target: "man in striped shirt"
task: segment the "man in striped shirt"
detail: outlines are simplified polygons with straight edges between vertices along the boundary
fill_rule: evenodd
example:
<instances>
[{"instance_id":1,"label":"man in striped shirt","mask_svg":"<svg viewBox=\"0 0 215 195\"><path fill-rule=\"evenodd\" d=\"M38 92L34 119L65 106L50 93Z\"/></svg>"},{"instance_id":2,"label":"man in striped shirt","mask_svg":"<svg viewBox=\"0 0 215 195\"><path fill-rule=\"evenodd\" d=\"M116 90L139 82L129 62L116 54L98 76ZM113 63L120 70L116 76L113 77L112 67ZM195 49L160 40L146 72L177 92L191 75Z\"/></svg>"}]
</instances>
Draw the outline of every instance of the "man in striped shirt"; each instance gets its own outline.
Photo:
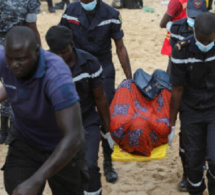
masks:
<instances>
[{"instance_id":1,"label":"man in striped shirt","mask_svg":"<svg viewBox=\"0 0 215 195\"><path fill-rule=\"evenodd\" d=\"M171 81L173 86L170 107L170 120L172 127L174 127L178 111L180 110L181 129L183 138L187 161L187 189L190 195L202 195L206 187L204 182L203 167L205 163L205 158L208 162L208 166L209 168L207 172L209 195L215 195L215 130L215 65L214 67L215 59L215 49L214 45L215 37L215 15L211 13L204 13L195 18L194 35L192 35L175 45L171 58L172 67L171 72Z\"/></svg>"}]
</instances>

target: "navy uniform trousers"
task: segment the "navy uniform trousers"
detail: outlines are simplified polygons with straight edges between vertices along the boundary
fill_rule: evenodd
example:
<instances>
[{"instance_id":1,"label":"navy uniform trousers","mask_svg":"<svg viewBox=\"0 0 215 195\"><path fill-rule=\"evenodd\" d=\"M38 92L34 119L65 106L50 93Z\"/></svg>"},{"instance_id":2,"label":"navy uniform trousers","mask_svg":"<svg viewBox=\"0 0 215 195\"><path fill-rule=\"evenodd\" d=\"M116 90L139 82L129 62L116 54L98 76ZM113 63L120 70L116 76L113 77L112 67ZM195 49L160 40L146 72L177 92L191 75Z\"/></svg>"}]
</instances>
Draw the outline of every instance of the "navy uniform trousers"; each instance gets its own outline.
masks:
<instances>
[{"instance_id":1,"label":"navy uniform trousers","mask_svg":"<svg viewBox=\"0 0 215 195\"><path fill-rule=\"evenodd\" d=\"M203 172L204 173L205 158L208 162L208 169L207 173L208 183L208 189L215 187L215 127L215 108L210 109L201 111L199 110L189 109L183 110L183 107L180 113L181 124L181 128L184 142L185 154L187 161L187 178L188 182L187 187L189 193L194 195L202 192L206 189Z\"/></svg>"}]
</instances>

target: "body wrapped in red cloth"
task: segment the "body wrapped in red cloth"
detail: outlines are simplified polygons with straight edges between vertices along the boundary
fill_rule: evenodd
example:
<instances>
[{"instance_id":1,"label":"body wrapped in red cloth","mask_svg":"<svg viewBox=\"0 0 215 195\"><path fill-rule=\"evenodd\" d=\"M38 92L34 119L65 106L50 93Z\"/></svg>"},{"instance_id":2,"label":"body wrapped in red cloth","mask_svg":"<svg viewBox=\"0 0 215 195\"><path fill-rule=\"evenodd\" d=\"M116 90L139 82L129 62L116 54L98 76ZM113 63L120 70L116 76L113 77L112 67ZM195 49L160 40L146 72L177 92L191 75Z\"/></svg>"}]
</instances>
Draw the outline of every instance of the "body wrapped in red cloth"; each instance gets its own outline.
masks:
<instances>
[{"instance_id":1,"label":"body wrapped in red cloth","mask_svg":"<svg viewBox=\"0 0 215 195\"><path fill-rule=\"evenodd\" d=\"M169 105L170 101L171 93L168 89L162 89L158 95L158 96L153 99L145 98L136 85L132 80L124 80L119 86L116 92L113 100L110 107L111 117L110 131L113 138L118 145L123 149L131 153L140 154L146 156L150 156L153 148L161 145L168 142L168 136L170 132L169 113Z\"/></svg>"}]
</instances>

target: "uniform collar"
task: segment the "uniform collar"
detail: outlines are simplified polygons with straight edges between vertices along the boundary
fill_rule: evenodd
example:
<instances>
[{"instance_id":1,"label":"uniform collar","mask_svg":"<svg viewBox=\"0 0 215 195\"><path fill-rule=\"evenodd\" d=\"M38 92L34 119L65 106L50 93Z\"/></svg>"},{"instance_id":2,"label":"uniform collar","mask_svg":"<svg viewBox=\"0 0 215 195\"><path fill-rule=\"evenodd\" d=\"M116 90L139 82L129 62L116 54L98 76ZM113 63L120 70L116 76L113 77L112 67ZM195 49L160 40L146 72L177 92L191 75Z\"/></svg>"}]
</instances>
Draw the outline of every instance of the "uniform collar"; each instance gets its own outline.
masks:
<instances>
[{"instance_id":1,"label":"uniform collar","mask_svg":"<svg viewBox=\"0 0 215 195\"><path fill-rule=\"evenodd\" d=\"M187 17L183 22L183 24L181 28L181 32L186 33L191 31L188 31L188 30Z\"/></svg>"},{"instance_id":2,"label":"uniform collar","mask_svg":"<svg viewBox=\"0 0 215 195\"><path fill-rule=\"evenodd\" d=\"M44 73L45 75L46 66L44 58L44 50L41 48L40 47L39 58L36 71L33 76L33 78L39 78L43 77Z\"/></svg>"},{"instance_id":3,"label":"uniform collar","mask_svg":"<svg viewBox=\"0 0 215 195\"><path fill-rule=\"evenodd\" d=\"M72 68L72 73L73 77L80 74L82 71L82 67L80 66L84 65L87 61L86 57L84 56L83 55L81 51L81 50L74 48L74 52L76 53L76 60L75 64Z\"/></svg>"},{"instance_id":4,"label":"uniform collar","mask_svg":"<svg viewBox=\"0 0 215 195\"><path fill-rule=\"evenodd\" d=\"M103 0L97 0L99 1L98 4L99 2L99 7L95 8L97 9L95 15L95 17L91 25L89 25L89 23L86 12L82 7L80 3L81 2L78 2L76 8L75 7L75 12L77 15L80 23L85 27L90 29L91 30L95 28L99 23L103 21L103 19L106 15L106 13L104 9L103 8L103 4L105 4L101 1Z\"/></svg>"},{"instance_id":5,"label":"uniform collar","mask_svg":"<svg viewBox=\"0 0 215 195\"><path fill-rule=\"evenodd\" d=\"M80 66L86 63L87 62L86 58L81 51L82 50L80 50L76 48L74 48L74 50L76 54L77 58L76 56L76 61L75 65L78 64L76 65Z\"/></svg>"}]
</instances>

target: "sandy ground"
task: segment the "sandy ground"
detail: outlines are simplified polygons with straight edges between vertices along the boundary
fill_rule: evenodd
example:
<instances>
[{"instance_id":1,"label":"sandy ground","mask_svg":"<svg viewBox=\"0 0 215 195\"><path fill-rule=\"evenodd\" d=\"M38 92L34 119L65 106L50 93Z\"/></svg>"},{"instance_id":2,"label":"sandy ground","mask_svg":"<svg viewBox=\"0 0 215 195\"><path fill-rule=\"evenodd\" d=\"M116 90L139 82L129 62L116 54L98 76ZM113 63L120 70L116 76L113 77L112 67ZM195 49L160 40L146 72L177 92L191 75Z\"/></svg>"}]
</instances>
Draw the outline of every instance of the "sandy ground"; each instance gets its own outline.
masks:
<instances>
[{"instance_id":1,"label":"sandy ground","mask_svg":"<svg viewBox=\"0 0 215 195\"><path fill-rule=\"evenodd\" d=\"M114 184L107 183L103 175L103 171L101 167L103 190L103 195L179 195L188 194L177 191L177 185L181 178L182 170L180 159L178 155L178 135L176 135L172 146L168 148L168 153L166 158L160 161L142 162L113 162L115 169L119 176L118 181ZM156 69L166 69L168 58L167 56L162 56L160 52L166 31L165 29L160 29L159 24L162 17L166 10L167 5L160 0L144 0L144 5L146 6L155 8L155 12L153 13L144 12L143 10L134 10L124 9L120 10L123 22L123 29L125 34L124 41L128 51L133 72L139 68L143 68L146 72L151 73ZM41 8L41 14L38 15L38 27L42 40L42 44L45 49L48 49L45 39L45 34L49 27L58 23L61 17L62 13L60 10L53 14L48 13L47 8L47 3L42 1ZM113 59L116 70L116 87L125 78L116 54L114 45L113 48ZM7 146L0 146L0 167L2 166L7 152ZM0 172L0 195L6 195L3 184L3 174ZM99 159L99 164L102 168L103 157L100 148ZM50 189L47 186L44 195L51 195ZM105 2L109 3L113 0L104 0ZM179 123L177 123L177 133L179 130ZM208 194L206 191L204 195Z\"/></svg>"}]
</instances>

